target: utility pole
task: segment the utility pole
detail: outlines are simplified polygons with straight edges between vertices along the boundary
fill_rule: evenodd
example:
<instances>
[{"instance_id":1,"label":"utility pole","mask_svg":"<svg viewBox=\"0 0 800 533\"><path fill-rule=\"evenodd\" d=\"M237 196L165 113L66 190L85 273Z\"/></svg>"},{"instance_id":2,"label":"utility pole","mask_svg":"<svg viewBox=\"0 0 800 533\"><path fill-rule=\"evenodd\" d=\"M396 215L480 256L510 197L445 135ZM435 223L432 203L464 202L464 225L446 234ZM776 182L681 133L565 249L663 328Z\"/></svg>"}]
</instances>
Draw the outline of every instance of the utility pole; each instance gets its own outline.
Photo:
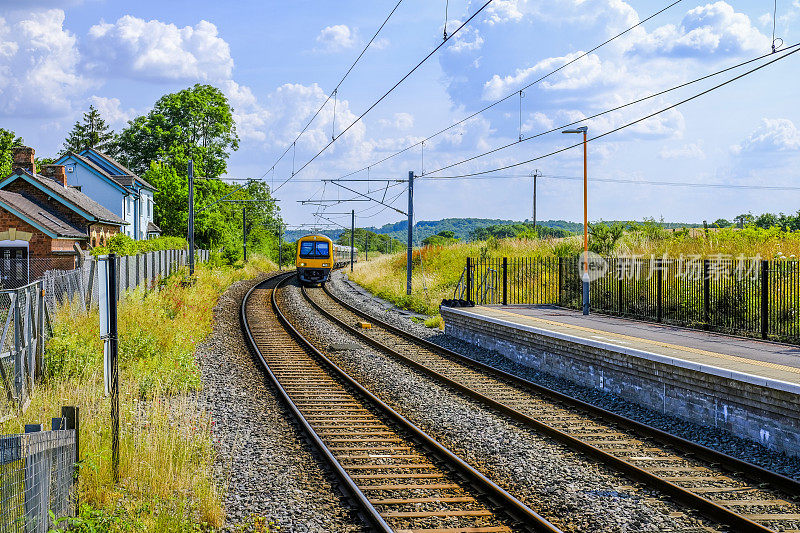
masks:
<instances>
[{"instance_id":1,"label":"utility pole","mask_svg":"<svg viewBox=\"0 0 800 533\"><path fill-rule=\"evenodd\" d=\"M365 230L365 261L368 261L369 239L369 235L368 231Z\"/></svg>"},{"instance_id":2,"label":"utility pole","mask_svg":"<svg viewBox=\"0 0 800 533\"><path fill-rule=\"evenodd\" d=\"M407 245L407 295L411 295L412 289L412 254L413 250L412 246L413 232L413 188L414 172L409 170L408 177L408 222Z\"/></svg>"},{"instance_id":3,"label":"utility pole","mask_svg":"<svg viewBox=\"0 0 800 533\"><path fill-rule=\"evenodd\" d=\"M351 212L351 228L350 249L351 247L350 254L350 262L351 272L353 272L354 254L354 230L355 216L355 212L353 209Z\"/></svg>"},{"instance_id":4,"label":"utility pole","mask_svg":"<svg viewBox=\"0 0 800 533\"><path fill-rule=\"evenodd\" d=\"M246 264L247 258L247 239L246 216L246 205L244 205L242 209L243 231L243 260Z\"/></svg>"},{"instance_id":5,"label":"utility pole","mask_svg":"<svg viewBox=\"0 0 800 533\"><path fill-rule=\"evenodd\" d=\"M188 209L189 213L188 220L189 262L189 272L190 276L194 275L195 266L194 257L194 187L193 164L193 160L189 160L188 165Z\"/></svg>"},{"instance_id":6,"label":"utility pole","mask_svg":"<svg viewBox=\"0 0 800 533\"><path fill-rule=\"evenodd\" d=\"M536 228L536 220L537 222L536 213L536 205L537 183L537 179L539 171L537 168L533 173L533 202L532 215L533 227Z\"/></svg>"}]
</instances>

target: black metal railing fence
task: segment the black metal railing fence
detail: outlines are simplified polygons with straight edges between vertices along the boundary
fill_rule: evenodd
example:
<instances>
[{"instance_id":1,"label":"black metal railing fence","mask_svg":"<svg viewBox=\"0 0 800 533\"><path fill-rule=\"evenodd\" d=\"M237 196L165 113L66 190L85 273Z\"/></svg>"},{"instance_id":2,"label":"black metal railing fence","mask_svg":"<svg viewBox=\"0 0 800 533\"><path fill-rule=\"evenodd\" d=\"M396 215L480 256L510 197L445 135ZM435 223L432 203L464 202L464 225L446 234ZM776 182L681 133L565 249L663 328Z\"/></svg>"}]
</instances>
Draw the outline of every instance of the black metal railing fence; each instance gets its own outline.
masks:
<instances>
[{"instance_id":1,"label":"black metal railing fence","mask_svg":"<svg viewBox=\"0 0 800 533\"><path fill-rule=\"evenodd\" d=\"M641 257L608 257L593 259L593 264L602 266L591 271L590 304L591 311L605 314L795 343L800 343L800 262L792 260L761 260L757 258ZM579 310L582 305L581 258L540 258L469 258L454 296L483 305L500 304L555 305Z\"/></svg>"}]
</instances>

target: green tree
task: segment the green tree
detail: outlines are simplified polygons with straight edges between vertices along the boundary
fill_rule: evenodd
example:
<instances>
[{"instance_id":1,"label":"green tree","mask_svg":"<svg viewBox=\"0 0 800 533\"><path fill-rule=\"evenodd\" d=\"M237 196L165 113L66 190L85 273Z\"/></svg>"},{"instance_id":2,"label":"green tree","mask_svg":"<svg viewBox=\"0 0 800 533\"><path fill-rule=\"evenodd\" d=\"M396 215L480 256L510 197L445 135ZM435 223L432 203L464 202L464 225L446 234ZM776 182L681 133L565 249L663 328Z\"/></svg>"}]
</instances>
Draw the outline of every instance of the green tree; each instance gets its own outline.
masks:
<instances>
[{"instance_id":1,"label":"green tree","mask_svg":"<svg viewBox=\"0 0 800 533\"><path fill-rule=\"evenodd\" d=\"M195 241L197 245L206 248L224 249L226 258L236 261L242 254L242 207L247 207L248 249L277 259L277 229L280 219L277 206L264 182L251 182L241 188L219 180L197 179L195 183ZM185 173L164 163L153 162L148 170L141 176L156 187L154 216L155 222L162 230L165 236L186 237L188 228L188 181Z\"/></svg>"},{"instance_id":2,"label":"green tree","mask_svg":"<svg viewBox=\"0 0 800 533\"><path fill-rule=\"evenodd\" d=\"M736 225L743 228L744 226L753 222L754 220L754 216L748 212L747 214L743 214L737 215L734 219Z\"/></svg>"},{"instance_id":3,"label":"green tree","mask_svg":"<svg viewBox=\"0 0 800 533\"><path fill-rule=\"evenodd\" d=\"M721 218L714 221L713 225L719 227L719 228L723 228L731 226L732 224L731 222L723 218Z\"/></svg>"},{"instance_id":4,"label":"green tree","mask_svg":"<svg viewBox=\"0 0 800 533\"><path fill-rule=\"evenodd\" d=\"M94 106L90 105L88 112L83 114L83 118L75 123L63 144L62 149L59 155L63 155L69 152L79 152L89 147L114 157L117 153L117 136L111 129Z\"/></svg>"},{"instance_id":5,"label":"green tree","mask_svg":"<svg viewBox=\"0 0 800 533\"><path fill-rule=\"evenodd\" d=\"M223 93L213 86L197 84L190 88L161 97L149 113L131 120L119 136L120 156L124 164L140 175L148 170L151 162L157 161L177 169L184 174L189 159L193 160L197 175L215 179L225 172L230 151L238 150L238 138L232 109Z\"/></svg>"},{"instance_id":6,"label":"green tree","mask_svg":"<svg viewBox=\"0 0 800 533\"><path fill-rule=\"evenodd\" d=\"M12 148L22 146L23 142L22 138L17 136L14 132L0 128L0 177L8 176L13 170Z\"/></svg>"}]
</instances>

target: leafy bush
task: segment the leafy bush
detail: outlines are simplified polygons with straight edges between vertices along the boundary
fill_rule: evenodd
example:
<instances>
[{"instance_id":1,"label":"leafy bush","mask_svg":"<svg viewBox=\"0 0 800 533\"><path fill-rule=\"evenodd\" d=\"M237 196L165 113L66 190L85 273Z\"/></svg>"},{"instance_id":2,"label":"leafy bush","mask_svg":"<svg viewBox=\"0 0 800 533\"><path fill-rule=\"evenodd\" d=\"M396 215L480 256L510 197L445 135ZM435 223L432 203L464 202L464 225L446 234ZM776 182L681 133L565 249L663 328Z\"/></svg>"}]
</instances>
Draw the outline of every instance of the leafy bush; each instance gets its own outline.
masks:
<instances>
[{"instance_id":1,"label":"leafy bush","mask_svg":"<svg viewBox=\"0 0 800 533\"><path fill-rule=\"evenodd\" d=\"M154 239L140 240L135 240L124 234L118 233L109 238L105 246L99 246L92 249L92 255L97 256L112 253L120 255L134 255L153 251L177 249L187 249L188 244L185 238L163 236Z\"/></svg>"}]
</instances>

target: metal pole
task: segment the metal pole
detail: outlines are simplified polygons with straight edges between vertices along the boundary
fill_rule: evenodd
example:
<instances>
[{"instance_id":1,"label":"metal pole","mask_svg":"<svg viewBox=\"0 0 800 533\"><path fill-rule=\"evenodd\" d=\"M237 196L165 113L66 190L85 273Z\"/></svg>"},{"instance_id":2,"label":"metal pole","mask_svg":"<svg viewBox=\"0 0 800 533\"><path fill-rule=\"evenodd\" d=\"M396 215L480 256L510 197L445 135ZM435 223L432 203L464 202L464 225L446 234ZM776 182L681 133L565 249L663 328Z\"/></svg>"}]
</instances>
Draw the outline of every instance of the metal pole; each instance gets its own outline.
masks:
<instances>
[{"instance_id":1,"label":"metal pole","mask_svg":"<svg viewBox=\"0 0 800 533\"><path fill-rule=\"evenodd\" d=\"M768 339L769 327L769 262L763 259L761 263L761 335L762 339Z\"/></svg>"},{"instance_id":2,"label":"metal pole","mask_svg":"<svg viewBox=\"0 0 800 533\"><path fill-rule=\"evenodd\" d=\"M409 171L408 178L408 220L407 243L407 295L411 295L412 289L412 256L413 250L412 246L413 232L413 183L414 175L413 171Z\"/></svg>"},{"instance_id":3,"label":"metal pole","mask_svg":"<svg viewBox=\"0 0 800 533\"><path fill-rule=\"evenodd\" d=\"M355 212L353 209L351 212L351 227L350 250L350 262L351 272L353 272L354 256L354 232Z\"/></svg>"},{"instance_id":4,"label":"metal pole","mask_svg":"<svg viewBox=\"0 0 800 533\"><path fill-rule=\"evenodd\" d=\"M108 279L109 309L109 335L109 355L111 371L111 381L110 385L111 401L112 435L112 473L115 484L119 481L119 387L118 360L118 342L117 301L117 255L112 253L108 257Z\"/></svg>"},{"instance_id":5,"label":"metal pole","mask_svg":"<svg viewBox=\"0 0 800 533\"><path fill-rule=\"evenodd\" d=\"M189 272L190 276L194 274L195 265L194 256L194 186L193 165L193 161L189 159L188 168L188 210L189 214L188 219L189 253Z\"/></svg>"},{"instance_id":6,"label":"metal pole","mask_svg":"<svg viewBox=\"0 0 800 533\"><path fill-rule=\"evenodd\" d=\"M533 227L536 228L536 202L537 184L538 170L533 173L533 207L532 211Z\"/></svg>"},{"instance_id":7,"label":"metal pole","mask_svg":"<svg viewBox=\"0 0 800 533\"><path fill-rule=\"evenodd\" d=\"M243 230L243 261L246 262L247 260L247 242L246 219L246 203L242 210Z\"/></svg>"},{"instance_id":8,"label":"metal pole","mask_svg":"<svg viewBox=\"0 0 800 533\"><path fill-rule=\"evenodd\" d=\"M365 230L365 261L368 261L369 238L369 233Z\"/></svg>"},{"instance_id":9,"label":"metal pole","mask_svg":"<svg viewBox=\"0 0 800 533\"><path fill-rule=\"evenodd\" d=\"M588 270L588 187L587 164L587 133L585 129L583 132L584 148L584 266L582 281L583 295L583 315L589 315L590 301L589 302L590 292L590 282Z\"/></svg>"}]
</instances>

